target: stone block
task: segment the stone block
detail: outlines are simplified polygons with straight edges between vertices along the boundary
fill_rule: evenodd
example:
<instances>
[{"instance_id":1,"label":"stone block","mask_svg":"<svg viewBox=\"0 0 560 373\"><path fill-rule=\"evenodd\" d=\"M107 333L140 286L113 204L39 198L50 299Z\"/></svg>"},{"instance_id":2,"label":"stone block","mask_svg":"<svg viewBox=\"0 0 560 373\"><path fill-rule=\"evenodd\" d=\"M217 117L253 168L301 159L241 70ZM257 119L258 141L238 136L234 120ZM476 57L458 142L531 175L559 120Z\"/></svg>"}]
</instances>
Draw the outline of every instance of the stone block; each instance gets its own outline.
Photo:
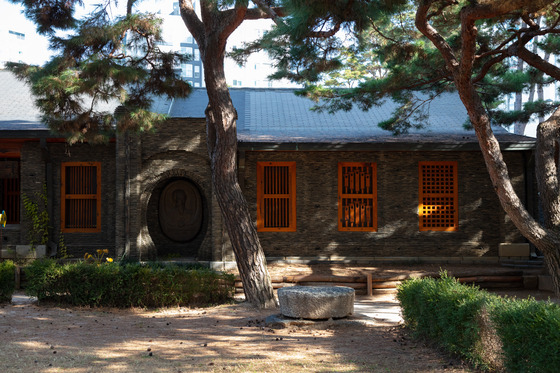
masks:
<instances>
[{"instance_id":1,"label":"stone block","mask_svg":"<svg viewBox=\"0 0 560 373\"><path fill-rule=\"evenodd\" d=\"M537 289L539 281L538 280L538 276L532 276L527 275L529 276L523 276L523 287L526 289Z\"/></svg>"},{"instance_id":2,"label":"stone block","mask_svg":"<svg viewBox=\"0 0 560 373\"><path fill-rule=\"evenodd\" d=\"M347 317L353 313L354 308L355 290L348 287L313 287L295 286L293 287L278 289L278 298L282 315L294 318L311 319L316 320L320 319L339 318Z\"/></svg>"},{"instance_id":3,"label":"stone block","mask_svg":"<svg viewBox=\"0 0 560 373\"><path fill-rule=\"evenodd\" d=\"M21 258L42 258L46 256L46 245L38 245L33 249L32 250L31 245L16 245L16 257Z\"/></svg>"},{"instance_id":4,"label":"stone block","mask_svg":"<svg viewBox=\"0 0 560 373\"><path fill-rule=\"evenodd\" d=\"M509 257L524 258L529 259L530 255L530 248L528 243L499 243L499 257Z\"/></svg>"},{"instance_id":5,"label":"stone block","mask_svg":"<svg viewBox=\"0 0 560 373\"><path fill-rule=\"evenodd\" d=\"M539 275L538 278L538 289L540 290L549 291L553 291L553 287L552 280L550 275Z\"/></svg>"}]
</instances>

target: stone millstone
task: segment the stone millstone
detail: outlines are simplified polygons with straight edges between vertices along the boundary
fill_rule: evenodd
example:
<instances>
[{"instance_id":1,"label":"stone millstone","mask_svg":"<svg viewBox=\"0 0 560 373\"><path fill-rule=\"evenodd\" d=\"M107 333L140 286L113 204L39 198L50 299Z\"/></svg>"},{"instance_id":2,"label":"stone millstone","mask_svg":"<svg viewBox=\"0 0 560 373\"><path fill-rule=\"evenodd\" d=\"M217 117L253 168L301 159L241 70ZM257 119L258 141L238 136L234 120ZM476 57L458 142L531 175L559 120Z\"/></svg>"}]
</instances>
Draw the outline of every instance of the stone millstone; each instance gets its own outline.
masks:
<instances>
[{"instance_id":1,"label":"stone millstone","mask_svg":"<svg viewBox=\"0 0 560 373\"><path fill-rule=\"evenodd\" d=\"M287 317L317 320L321 319L338 318L346 317L352 314L354 310L354 303L355 293L354 289L347 287L320 287L296 286L295 287L279 288L278 295L281 314Z\"/></svg>"}]
</instances>

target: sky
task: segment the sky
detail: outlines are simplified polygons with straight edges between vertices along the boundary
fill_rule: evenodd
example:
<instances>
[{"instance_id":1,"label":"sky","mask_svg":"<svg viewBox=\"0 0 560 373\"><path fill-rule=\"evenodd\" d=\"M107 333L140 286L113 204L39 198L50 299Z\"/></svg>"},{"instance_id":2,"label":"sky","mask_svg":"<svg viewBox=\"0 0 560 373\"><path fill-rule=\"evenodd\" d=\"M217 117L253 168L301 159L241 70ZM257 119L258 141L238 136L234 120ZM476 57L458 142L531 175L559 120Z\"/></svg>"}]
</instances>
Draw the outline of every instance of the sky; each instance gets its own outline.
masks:
<instances>
[{"instance_id":1,"label":"sky","mask_svg":"<svg viewBox=\"0 0 560 373\"><path fill-rule=\"evenodd\" d=\"M35 25L30 21L25 18L21 11L23 8L6 0L0 0L0 60L12 59L19 54L22 58L27 60L33 64L41 64L48 60L51 53L48 48L48 43L46 38L37 35ZM25 34L25 40L18 39L14 34L9 33L9 31Z\"/></svg>"},{"instance_id":2,"label":"sky","mask_svg":"<svg viewBox=\"0 0 560 373\"><path fill-rule=\"evenodd\" d=\"M48 60L52 53L48 46L48 42L46 38L37 34L36 27L32 21L28 20L22 12L23 6L18 4L14 4L7 0L0 0L0 61L7 60L12 60L19 55L27 62L32 64L41 65ZM11 31L18 33L25 34L25 39L18 39ZM84 4L94 4L100 2L97 0L84 0ZM77 14L85 14L87 10L77 7ZM121 8L127 3L123 0L120 0Z\"/></svg>"}]
</instances>

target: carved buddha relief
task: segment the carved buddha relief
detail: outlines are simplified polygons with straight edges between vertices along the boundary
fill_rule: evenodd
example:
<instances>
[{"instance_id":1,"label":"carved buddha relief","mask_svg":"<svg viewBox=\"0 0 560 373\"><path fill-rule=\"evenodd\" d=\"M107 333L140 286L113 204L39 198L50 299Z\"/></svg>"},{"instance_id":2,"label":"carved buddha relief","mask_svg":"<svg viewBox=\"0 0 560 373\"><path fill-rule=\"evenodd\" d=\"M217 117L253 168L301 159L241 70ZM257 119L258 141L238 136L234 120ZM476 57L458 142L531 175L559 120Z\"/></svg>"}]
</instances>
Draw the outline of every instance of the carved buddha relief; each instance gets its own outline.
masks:
<instances>
[{"instance_id":1,"label":"carved buddha relief","mask_svg":"<svg viewBox=\"0 0 560 373\"><path fill-rule=\"evenodd\" d=\"M159 203L159 220L162 231L169 239L179 242L186 242L191 240L196 237L202 225L203 213L202 199L199 191L192 183L186 180L177 180L168 184L162 191Z\"/></svg>"}]
</instances>

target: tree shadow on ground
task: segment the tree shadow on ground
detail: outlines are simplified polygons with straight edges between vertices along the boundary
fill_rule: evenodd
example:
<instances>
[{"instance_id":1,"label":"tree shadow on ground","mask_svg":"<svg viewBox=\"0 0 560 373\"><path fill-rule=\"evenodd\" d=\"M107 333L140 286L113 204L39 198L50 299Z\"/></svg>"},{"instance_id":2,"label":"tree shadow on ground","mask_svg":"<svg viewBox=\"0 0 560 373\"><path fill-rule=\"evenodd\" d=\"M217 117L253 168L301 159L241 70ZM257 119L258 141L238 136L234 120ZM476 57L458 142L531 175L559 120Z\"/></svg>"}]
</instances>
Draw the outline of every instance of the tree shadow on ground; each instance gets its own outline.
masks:
<instances>
[{"instance_id":1,"label":"tree shadow on ground","mask_svg":"<svg viewBox=\"0 0 560 373\"><path fill-rule=\"evenodd\" d=\"M357 323L324 324L319 329L298 327L276 330L267 328L264 324L265 317L278 310L254 310L246 302L203 309L174 308L157 310L68 308L49 305L0 305L0 333L2 337L2 352L0 356L0 372L28 371L43 372L65 371L78 372L120 371L125 372L204 372L208 371L253 372L354 372L383 371L394 372L411 371L415 372L468 371L463 367L437 351L409 338L406 331L400 326L373 322L368 325Z\"/></svg>"}]
</instances>

